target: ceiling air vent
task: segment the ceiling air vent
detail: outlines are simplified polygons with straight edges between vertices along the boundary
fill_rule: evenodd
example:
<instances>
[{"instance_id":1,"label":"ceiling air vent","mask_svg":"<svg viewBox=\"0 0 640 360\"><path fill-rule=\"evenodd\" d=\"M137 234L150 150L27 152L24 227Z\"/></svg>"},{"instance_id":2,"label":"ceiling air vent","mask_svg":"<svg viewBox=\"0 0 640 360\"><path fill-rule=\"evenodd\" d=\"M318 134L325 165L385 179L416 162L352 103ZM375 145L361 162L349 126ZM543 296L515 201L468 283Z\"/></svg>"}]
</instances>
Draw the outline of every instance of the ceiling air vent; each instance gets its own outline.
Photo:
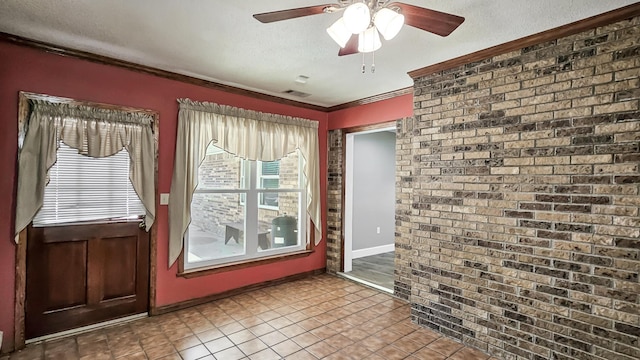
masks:
<instances>
[{"instance_id":1,"label":"ceiling air vent","mask_svg":"<svg viewBox=\"0 0 640 360\"><path fill-rule=\"evenodd\" d=\"M287 90L283 91L283 93L291 95L298 97L307 97L311 95L311 94L295 90L289 89L291 90Z\"/></svg>"}]
</instances>

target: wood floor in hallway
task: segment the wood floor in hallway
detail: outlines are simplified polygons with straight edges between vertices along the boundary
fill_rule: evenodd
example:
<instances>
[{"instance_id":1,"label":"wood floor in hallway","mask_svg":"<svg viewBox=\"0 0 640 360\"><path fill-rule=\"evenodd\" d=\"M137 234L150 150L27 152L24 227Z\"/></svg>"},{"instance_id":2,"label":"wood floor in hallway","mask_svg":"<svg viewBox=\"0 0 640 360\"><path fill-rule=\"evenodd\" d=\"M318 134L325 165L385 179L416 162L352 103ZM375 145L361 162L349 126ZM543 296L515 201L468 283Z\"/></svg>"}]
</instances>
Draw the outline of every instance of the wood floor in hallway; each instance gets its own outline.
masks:
<instances>
[{"instance_id":1,"label":"wood floor in hallway","mask_svg":"<svg viewBox=\"0 0 640 360\"><path fill-rule=\"evenodd\" d=\"M352 261L352 271L347 274L356 278L361 279L374 284L393 291L394 285L394 260L395 252L389 252L380 254L354 259Z\"/></svg>"}]
</instances>

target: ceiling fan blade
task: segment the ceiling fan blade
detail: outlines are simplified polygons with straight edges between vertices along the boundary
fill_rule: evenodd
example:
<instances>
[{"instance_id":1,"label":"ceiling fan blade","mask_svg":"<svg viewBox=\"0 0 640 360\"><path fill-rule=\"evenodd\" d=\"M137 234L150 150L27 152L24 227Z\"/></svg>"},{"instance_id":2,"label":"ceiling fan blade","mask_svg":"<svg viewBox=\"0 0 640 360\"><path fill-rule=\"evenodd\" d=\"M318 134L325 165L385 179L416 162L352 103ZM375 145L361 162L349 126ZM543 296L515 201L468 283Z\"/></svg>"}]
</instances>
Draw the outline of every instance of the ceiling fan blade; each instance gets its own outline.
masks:
<instances>
[{"instance_id":1,"label":"ceiling fan blade","mask_svg":"<svg viewBox=\"0 0 640 360\"><path fill-rule=\"evenodd\" d=\"M447 36L457 28L461 24L464 22L465 18L455 15L398 2L394 2L386 6L390 8L396 7L400 8L402 13L405 17L405 24L442 36Z\"/></svg>"},{"instance_id":2,"label":"ceiling fan blade","mask_svg":"<svg viewBox=\"0 0 640 360\"><path fill-rule=\"evenodd\" d=\"M339 7L339 5L333 4L326 4L322 5L298 8L276 11L258 14L254 14L253 17L263 23L269 23L284 20L313 15L320 14L324 13L326 8L334 8Z\"/></svg>"},{"instance_id":3,"label":"ceiling fan blade","mask_svg":"<svg viewBox=\"0 0 640 360\"><path fill-rule=\"evenodd\" d=\"M345 47L340 49L338 55L341 56L349 55L358 53L359 51L358 50L359 38L358 34L353 34L346 44Z\"/></svg>"}]
</instances>

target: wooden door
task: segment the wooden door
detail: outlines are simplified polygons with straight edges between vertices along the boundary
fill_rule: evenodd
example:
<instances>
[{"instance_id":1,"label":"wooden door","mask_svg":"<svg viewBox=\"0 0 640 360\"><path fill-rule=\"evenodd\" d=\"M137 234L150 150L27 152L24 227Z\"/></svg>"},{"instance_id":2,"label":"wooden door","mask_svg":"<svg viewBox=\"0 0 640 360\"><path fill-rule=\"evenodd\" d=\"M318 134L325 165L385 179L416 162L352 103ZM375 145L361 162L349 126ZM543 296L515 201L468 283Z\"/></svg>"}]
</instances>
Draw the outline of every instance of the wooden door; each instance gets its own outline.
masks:
<instances>
[{"instance_id":1,"label":"wooden door","mask_svg":"<svg viewBox=\"0 0 640 360\"><path fill-rule=\"evenodd\" d=\"M28 228L27 233L27 256L25 334L28 339L121 317L146 312L148 308L149 270L149 234L139 227L139 222L121 222L117 223Z\"/></svg>"}]
</instances>

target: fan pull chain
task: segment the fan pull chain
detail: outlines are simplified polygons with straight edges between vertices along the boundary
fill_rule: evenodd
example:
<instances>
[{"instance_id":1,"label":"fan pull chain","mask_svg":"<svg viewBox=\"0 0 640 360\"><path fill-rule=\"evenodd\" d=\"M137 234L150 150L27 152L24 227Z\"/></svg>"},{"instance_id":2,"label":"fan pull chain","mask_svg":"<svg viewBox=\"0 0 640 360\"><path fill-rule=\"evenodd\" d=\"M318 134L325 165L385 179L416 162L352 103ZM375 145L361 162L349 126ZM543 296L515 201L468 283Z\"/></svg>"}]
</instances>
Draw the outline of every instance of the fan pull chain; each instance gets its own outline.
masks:
<instances>
[{"instance_id":1,"label":"fan pull chain","mask_svg":"<svg viewBox=\"0 0 640 360\"><path fill-rule=\"evenodd\" d=\"M366 53L362 53L362 62L361 71L363 74L366 73L365 54ZM371 73L375 73L375 52L372 52L372 58Z\"/></svg>"},{"instance_id":2,"label":"fan pull chain","mask_svg":"<svg viewBox=\"0 0 640 360\"><path fill-rule=\"evenodd\" d=\"M375 73L375 52L376 51L372 52L372 58L371 73Z\"/></svg>"}]
</instances>

